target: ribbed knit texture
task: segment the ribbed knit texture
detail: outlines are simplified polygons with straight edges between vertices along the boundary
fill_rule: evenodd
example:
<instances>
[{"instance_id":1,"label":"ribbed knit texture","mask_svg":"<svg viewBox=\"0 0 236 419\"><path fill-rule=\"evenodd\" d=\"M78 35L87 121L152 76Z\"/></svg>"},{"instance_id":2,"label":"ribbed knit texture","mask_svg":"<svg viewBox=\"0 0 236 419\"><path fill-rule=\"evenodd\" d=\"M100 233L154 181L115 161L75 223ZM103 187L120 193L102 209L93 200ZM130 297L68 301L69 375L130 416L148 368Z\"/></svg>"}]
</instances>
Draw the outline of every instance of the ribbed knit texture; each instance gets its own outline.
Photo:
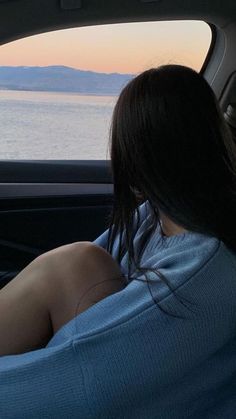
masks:
<instances>
[{"instance_id":1,"label":"ribbed knit texture","mask_svg":"<svg viewBox=\"0 0 236 419\"><path fill-rule=\"evenodd\" d=\"M146 283L139 280L138 274L123 290L100 301L62 327L51 340L46 348L20 355L0 357L0 419L42 418L157 419L236 419L236 255L216 238L190 232L163 238L157 228L142 256L141 264L155 269L165 276L172 290L154 273L150 273L152 293L158 301L158 305L153 301ZM133 242L136 247L149 222L149 208L144 205L141 210L141 225ZM94 243L106 248L107 236L107 231ZM121 262L122 271L127 275L127 254ZM117 251L117 243L112 254L115 258Z\"/></svg>"}]
</instances>

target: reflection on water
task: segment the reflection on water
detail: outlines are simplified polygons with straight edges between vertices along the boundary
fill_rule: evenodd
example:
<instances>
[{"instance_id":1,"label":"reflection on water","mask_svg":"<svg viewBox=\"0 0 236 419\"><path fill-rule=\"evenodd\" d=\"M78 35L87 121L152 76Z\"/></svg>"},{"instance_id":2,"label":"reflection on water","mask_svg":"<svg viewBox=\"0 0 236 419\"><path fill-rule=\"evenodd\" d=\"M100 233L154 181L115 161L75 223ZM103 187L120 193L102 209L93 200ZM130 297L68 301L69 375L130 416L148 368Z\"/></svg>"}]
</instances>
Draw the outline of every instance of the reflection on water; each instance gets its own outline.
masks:
<instances>
[{"instance_id":1,"label":"reflection on water","mask_svg":"<svg viewBox=\"0 0 236 419\"><path fill-rule=\"evenodd\" d=\"M48 92L14 91L0 90L0 124L1 134L0 159L105 159L109 157L108 148L108 140L111 117L116 98L111 96L87 96L75 94Z\"/></svg>"}]
</instances>

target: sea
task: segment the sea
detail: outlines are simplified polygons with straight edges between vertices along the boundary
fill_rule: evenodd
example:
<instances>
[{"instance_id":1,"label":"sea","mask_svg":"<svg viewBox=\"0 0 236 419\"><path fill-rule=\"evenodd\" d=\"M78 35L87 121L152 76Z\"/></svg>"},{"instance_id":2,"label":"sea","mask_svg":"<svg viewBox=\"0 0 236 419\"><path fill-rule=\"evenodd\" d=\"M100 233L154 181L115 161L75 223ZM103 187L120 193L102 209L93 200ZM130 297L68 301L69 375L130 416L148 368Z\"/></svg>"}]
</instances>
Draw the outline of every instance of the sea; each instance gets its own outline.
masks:
<instances>
[{"instance_id":1,"label":"sea","mask_svg":"<svg viewBox=\"0 0 236 419\"><path fill-rule=\"evenodd\" d=\"M101 96L83 95L68 93L0 90L0 159L7 159L62 160L67 159L72 160L109 159L109 133L112 114L117 97L113 96Z\"/></svg>"}]
</instances>

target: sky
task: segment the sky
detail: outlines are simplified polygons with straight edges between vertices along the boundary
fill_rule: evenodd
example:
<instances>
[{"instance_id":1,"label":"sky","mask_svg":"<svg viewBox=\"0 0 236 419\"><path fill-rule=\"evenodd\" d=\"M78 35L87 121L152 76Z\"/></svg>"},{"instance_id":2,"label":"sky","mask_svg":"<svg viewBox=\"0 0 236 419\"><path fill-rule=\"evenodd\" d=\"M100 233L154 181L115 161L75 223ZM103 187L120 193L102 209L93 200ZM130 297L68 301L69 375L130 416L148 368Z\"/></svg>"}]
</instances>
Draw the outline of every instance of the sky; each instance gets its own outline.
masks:
<instances>
[{"instance_id":1,"label":"sky","mask_svg":"<svg viewBox=\"0 0 236 419\"><path fill-rule=\"evenodd\" d=\"M109 73L113 72L137 74L149 68L169 63L182 64L200 70L209 48L211 40L211 30L206 23L198 21L177 21L173 22L157 22L135 23L104 25L62 30L33 36L9 43L0 47L0 66L38 66L63 65L79 69Z\"/></svg>"}]
</instances>

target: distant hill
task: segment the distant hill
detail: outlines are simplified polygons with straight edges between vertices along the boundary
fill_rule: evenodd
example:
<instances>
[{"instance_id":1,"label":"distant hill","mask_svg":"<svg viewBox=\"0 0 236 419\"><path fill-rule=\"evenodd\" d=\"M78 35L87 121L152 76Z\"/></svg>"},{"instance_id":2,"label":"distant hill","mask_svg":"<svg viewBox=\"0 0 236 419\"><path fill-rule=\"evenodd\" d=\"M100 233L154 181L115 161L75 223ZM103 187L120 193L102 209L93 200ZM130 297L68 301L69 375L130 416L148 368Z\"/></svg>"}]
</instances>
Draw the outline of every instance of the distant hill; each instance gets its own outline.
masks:
<instances>
[{"instance_id":1,"label":"distant hill","mask_svg":"<svg viewBox=\"0 0 236 419\"><path fill-rule=\"evenodd\" d=\"M0 89L15 90L46 91L68 92L72 92L84 94L111 95L117 95L125 85L134 75L130 74L124 74L114 73L108 74L89 71L84 71L64 66L32 67L21 67L0 66Z\"/></svg>"}]
</instances>

